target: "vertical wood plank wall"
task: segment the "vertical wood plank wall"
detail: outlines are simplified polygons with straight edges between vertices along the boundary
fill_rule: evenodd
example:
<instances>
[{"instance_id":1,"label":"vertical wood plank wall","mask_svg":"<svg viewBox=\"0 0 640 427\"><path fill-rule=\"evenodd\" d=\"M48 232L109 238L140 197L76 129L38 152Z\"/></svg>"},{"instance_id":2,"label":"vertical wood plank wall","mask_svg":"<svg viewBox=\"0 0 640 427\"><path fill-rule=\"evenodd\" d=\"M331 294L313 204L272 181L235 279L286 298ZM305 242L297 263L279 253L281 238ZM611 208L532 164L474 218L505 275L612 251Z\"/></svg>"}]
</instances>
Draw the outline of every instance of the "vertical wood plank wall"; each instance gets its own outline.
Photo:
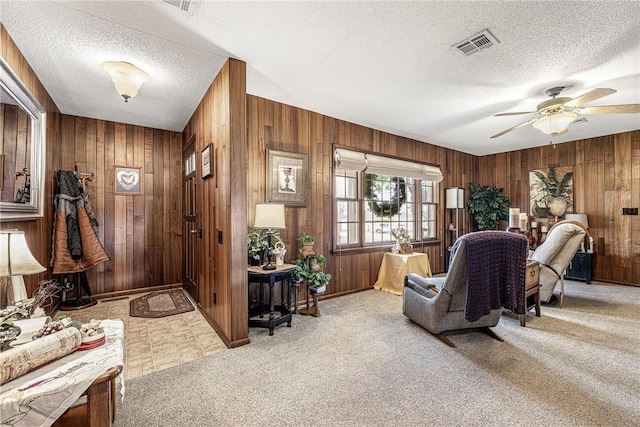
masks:
<instances>
[{"instance_id":1,"label":"vertical wood plank wall","mask_svg":"<svg viewBox=\"0 0 640 427\"><path fill-rule=\"evenodd\" d=\"M199 304L228 347L233 347L248 343L248 312L246 234L247 222L247 176L253 173L247 170L246 117L246 67L245 62L229 59L222 68L184 130L185 142L195 135L195 148L197 155L197 177L196 189L198 226L202 231L199 255L200 272L197 279ZM214 177L202 181L201 150L211 143L214 148ZM222 242L218 242L218 232L222 237Z\"/></svg>"},{"instance_id":2,"label":"vertical wood plank wall","mask_svg":"<svg viewBox=\"0 0 640 427\"><path fill-rule=\"evenodd\" d=\"M445 177L440 186L441 201L444 194L444 189L453 186L467 187L468 183L475 180L477 158L471 155L386 133L259 97L247 95L248 148L248 195L249 225L254 222L255 203L266 202L266 148L309 154L310 197L307 208L285 208L287 228L280 233L288 248L287 259L288 263L297 256L296 238L303 231L316 237L316 252L324 254L333 277L327 291L328 294L340 294L368 288L374 284L385 248L374 252L332 254L333 204L333 150L336 145L369 152L374 152L408 160L414 160L440 166ZM413 249L428 254L433 272L443 271L441 242L436 243ZM444 210L443 204L439 212L439 220L442 225ZM442 229L438 237L442 239Z\"/></svg>"},{"instance_id":3,"label":"vertical wood plank wall","mask_svg":"<svg viewBox=\"0 0 640 427\"><path fill-rule=\"evenodd\" d=\"M624 207L640 207L640 130L625 133L581 140L551 146L547 146L480 157L478 179L481 184L490 185L495 183L499 186L504 187L514 206L525 212L529 212L529 171L536 169L546 170L554 166L572 166L574 171L574 211L588 214L589 234L594 238L595 248L593 279L603 281L640 286L640 216L623 216L620 211Z\"/></svg>"},{"instance_id":4,"label":"vertical wood plank wall","mask_svg":"<svg viewBox=\"0 0 640 427\"><path fill-rule=\"evenodd\" d=\"M94 180L86 186L94 207L100 228L99 238L111 260L86 271L93 293L105 294L170 284L182 283L182 133L174 132L74 116L62 115L62 140L52 149L54 154L53 161L47 166L54 171L76 169L80 172L95 173ZM115 166L141 167L142 195L115 194Z\"/></svg>"},{"instance_id":5,"label":"vertical wood plank wall","mask_svg":"<svg viewBox=\"0 0 640 427\"><path fill-rule=\"evenodd\" d=\"M61 118L59 110L42 84L2 24L0 22L0 54L5 61L30 92L38 101L47 113L46 122L46 141L45 196L45 210L43 219L24 221L0 222L0 228L5 229L18 229L24 231L29 248L37 260L44 266L48 266L50 255L51 242L52 212L51 208L53 199L52 193L53 173L49 166L53 158L54 147L60 139L60 128ZM47 271L39 274L24 277L28 293L31 294L40 280L49 278L50 273Z\"/></svg>"}]
</instances>

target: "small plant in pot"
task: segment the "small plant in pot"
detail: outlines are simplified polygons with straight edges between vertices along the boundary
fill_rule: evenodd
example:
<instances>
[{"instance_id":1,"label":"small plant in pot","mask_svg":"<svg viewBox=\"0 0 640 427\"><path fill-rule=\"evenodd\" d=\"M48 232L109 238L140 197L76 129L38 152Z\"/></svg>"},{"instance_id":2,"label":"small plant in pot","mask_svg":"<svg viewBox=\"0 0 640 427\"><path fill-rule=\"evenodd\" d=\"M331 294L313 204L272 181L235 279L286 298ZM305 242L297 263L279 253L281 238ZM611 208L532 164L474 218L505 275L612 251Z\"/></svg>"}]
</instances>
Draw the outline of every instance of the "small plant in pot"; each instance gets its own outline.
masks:
<instances>
[{"instance_id":1,"label":"small plant in pot","mask_svg":"<svg viewBox=\"0 0 640 427\"><path fill-rule=\"evenodd\" d=\"M250 265L255 266L261 265L265 254L268 249L268 233L266 229L260 229L252 227L249 227L248 231L247 240L248 260ZM272 244L274 247L277 242L283 242L277 230L272 230Z\"/></svg>"},{"instance_id":2,"label":"small plant in pot","mask_svg":"<svg viewBox=\"0 0 640 427\"><path fill-rule=\"evenodd\" d=\"M297 239L299 247L299 251L301 256L308 256L314 253L313 249L315 240L314 236L302 232L302 233Z\"/></svg>"},{"instance_id":3,"label":"small plant in pot","mask_svg":"<svg viewBox=\"0 0 640 427\"><path fill-rule=\"evenodd\" d=\"M260 265L264 256L264 253L267 248L267 241L261 230L257 229L250 228L247 236L247 240L248 260L250 265L255 266Z\"/></svg>"},{"instance_id":4,"label":"small plant in pot","mask_svg":"<svg viewBox=\"0 0 640 427\"><path fill-rule=\"evenodd\" d=\"M295 268L293 275L295 281L304 281L311 292L319 293L324 292L331 278L331 274L323 271L326 266L326 261L323 255L315 257L313 256L306 258L299 258L293 261Z\"/></svg>"}]
</instances>

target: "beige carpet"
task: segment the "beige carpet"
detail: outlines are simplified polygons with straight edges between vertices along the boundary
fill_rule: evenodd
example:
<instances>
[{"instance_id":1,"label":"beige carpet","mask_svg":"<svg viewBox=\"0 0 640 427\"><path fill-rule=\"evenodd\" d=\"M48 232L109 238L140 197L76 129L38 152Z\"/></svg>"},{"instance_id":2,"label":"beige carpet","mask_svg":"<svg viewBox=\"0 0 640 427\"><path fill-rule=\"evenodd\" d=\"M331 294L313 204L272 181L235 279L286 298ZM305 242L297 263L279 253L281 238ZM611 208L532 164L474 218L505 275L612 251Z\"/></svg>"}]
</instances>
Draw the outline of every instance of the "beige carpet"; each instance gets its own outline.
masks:
<instances>
[{"instance_id":1,"label":"beige carpet","mask_svg":"<svg viewBox=\"0 0 640 427\"><path fill-rule=\"evenodd\" d=\"M506 340L502 343L480 333L452 336L457 348L449 348L401 314L401 297L380 291L367 291L321 302L322 318L295 316L291 328L280 326L270 338L266 329L250 329L251 344L127 381L125 401L118 404L115 426L258 426L268 424L306 426L633 426L640 420L640 288L592 283L567 282L564 308L543 306L541 318L528 317L526 328L520 327L516 315L504 313L495 331Z\"/></svg>"}]
</instances>

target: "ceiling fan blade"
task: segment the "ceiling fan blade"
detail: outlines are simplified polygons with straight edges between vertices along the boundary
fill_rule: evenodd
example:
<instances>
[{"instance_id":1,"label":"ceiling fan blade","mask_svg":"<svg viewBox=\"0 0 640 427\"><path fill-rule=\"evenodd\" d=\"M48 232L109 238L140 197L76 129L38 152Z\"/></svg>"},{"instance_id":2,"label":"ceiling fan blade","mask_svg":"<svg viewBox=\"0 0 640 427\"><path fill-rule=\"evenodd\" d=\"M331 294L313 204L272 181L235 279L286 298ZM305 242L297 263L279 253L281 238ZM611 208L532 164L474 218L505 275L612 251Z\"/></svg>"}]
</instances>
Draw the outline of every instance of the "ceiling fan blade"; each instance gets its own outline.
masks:
<instances>
[{"instance_id":1,"label":"ceiling fan blade","mask_svg":"<svg viewBox=\"0 0 640 427\"><path fill-rule=\"evenodd\" d=\"M581 114L604 114L627 113L640 113L640 104L628 104L626 105L617 105L603 106L585 107L573 110Z\"/></svg>"},{"instance_id":2,"label":"ceiling fan blade","mask_svg":"<svg viewBox=\"0 0 640 427\"><path fill-rule=\"evenodd\" d=\"M608 88L597 88L582 95L564 104L569 107L577 107L600 98L610 95L617 92L616 90Z\"/></svg>"},{"instance_id":3,"label":"ceiling fan blade","mask_svg":"<svg viewBox=\"0 0 640 427\"><path fill-rule=\"evenodd\" d=\"M508 113L503 113L495 114L494 117L503 116L526 115L524 114L535 114L538 112L506 112Z\"/></svg>"},{"instance_id":4,"label":"ceiling fan blade","mask_svg":"<svg viewBox=\"0 0 640 427\"><path fill-rule=\"evenodd\" d=\"M517 125L503 131L490 137L491 139L496 138L512 131L518 129L527 125L534 122L534 121L538 120L538 118L534 118L530 120Z\"/></svg>"}]
</instances>

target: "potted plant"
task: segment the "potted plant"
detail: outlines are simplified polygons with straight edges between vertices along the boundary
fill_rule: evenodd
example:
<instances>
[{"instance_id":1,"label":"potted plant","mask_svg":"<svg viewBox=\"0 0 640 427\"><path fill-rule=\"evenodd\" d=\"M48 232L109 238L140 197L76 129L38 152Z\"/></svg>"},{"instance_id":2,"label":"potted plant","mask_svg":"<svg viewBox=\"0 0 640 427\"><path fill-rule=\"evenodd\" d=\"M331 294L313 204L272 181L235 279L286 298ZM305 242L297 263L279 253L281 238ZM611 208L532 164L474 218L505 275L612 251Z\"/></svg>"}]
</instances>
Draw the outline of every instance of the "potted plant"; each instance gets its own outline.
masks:
<instances>
[{"instance_id":1,"label":"potted plant","mask_svg":"<svg viewBox=\"0 0 640 427\"><path fill-rule=\"evenodd\" d=\"M257 266L261 264L264 258L264 254L268 249L268 233L266 229L260 229L249 226L247 238L247 247L249 264L253 266ZM283 242L277 230L272 230L272 246L279 242Z\"/></svg>"},{"instance_id":2,"label":"potted plant","mask_svg":"<svg viewBox=\"0 0 640 427\"><path fill-rule=\"evenodd\" d=\"M547 175L535 170L534 173L541 182L541 190L543 194L539 201L543 203L549 208L550 213L555 216L560 216L564 214L572 200L569 194L573 191L572 184L573 172L566 172L562 178L559 177L556 167L551 167Z\"/></svg>"},{"instance_id":3,"label":"potted plant","mask_svg":"<svg viewBox=\"0 0 640 427\"><path fill-rule=\"evenodd\" d=\"M248 260L250 265L255 266L259 265L262 261L265 251L267 247L267 243L266 239L261 231L257 229L249 228L249 232L247 236L247 240Z\"/></svg>"},{"instance_id":4,"label":"potted plant","mask_svg":"<svg viewBox=\"0 0 640 427\"><path fill-rule=\"evenodd\" d=\"M308 256L314 253L313 249L315 240L314 236L307 234L303 231L301 235L297 239L299 245L299 249L301 256Z\"/></svg>"},{"instance_id":5,"label":"potted plant","mask_svg":"<svg viewBox=\"0 0 640 427\"><path fill-rule=\"evenodd\" d=\"M500 221L508 219L508 209L510 205L510 200L504 193L504 189L496 187L496 185L490 186L483 186L472 183L469 183L471 194L467 204L470 214L472 214L479 230L494 230Z\"/></svg>"},{"instance_id":6,"label":"potted plant","mask_svg":"<svg viewBox=\"0 0 640 427\"><path fill-rule=\"evenodd\" d=\"M323 271L326 266L326 261L324 255L318 256L302 257L293 261L295 268L293 275L295 281L304 281L309 289L313 293L320 293L324 292L331 278L331 274Z\"/></svg>"}]
</instances>

